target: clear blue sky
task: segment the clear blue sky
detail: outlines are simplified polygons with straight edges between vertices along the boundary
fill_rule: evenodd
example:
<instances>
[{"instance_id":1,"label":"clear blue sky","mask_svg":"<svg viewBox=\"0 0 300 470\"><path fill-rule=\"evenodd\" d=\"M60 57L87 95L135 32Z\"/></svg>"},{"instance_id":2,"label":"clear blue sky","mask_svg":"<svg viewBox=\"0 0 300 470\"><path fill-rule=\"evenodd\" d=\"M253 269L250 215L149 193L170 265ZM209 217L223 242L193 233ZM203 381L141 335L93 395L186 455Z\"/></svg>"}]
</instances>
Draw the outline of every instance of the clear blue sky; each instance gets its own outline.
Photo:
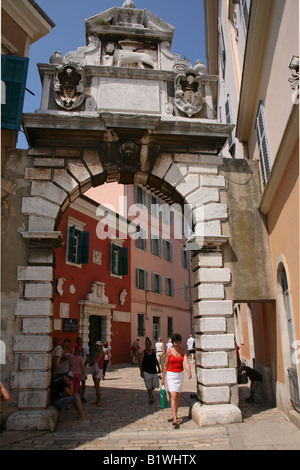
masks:
<instances>
[{"instance_id":1,"label":"clear blue sky","mask_svg":"<svg viewBox=\"0 0 300 470\"><path fill-rule=\"evenodd\" d=\"M41 89L41 84L37 67L37 63L49 63L50 56L57 50L61 51L63 57L67 52L76 50L79 46L86 46L85 35L85 19L89 18L114 6L122 6L124 0L36 0L38 4L56 25L49 34L30 46L29 60L30 58L27 82L27 88L35 94L35 97L26 91L23 112L27 113L35 112L40 107ZM175 27L174 37L171 47L171 51L189 59L192 65L196 65L196 60L200 59L206 64L203 13L203 0L134 0L136 8L149 10ZM22 132L20 131L17 148L28 148L26 140Z\"/></svg>"}]
</instances>

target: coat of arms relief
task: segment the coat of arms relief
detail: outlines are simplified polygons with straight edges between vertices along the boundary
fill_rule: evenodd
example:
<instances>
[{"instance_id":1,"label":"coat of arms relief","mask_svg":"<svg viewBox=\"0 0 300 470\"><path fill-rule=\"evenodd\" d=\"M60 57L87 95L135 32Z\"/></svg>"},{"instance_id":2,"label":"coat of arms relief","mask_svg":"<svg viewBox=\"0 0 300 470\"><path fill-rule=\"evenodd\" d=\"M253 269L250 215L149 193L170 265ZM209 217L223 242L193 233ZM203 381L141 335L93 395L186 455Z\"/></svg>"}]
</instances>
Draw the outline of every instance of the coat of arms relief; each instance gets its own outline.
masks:
<instances>
[{"instance_id":1,"label":"coat of arms relief","mask_svg":"<svg viewBox=\"0 0 300 470\"><path fill-rule=\"evenodd\" d=\"M202 107L202 94L201 77L196 75L193 71L189 71L185 73L181 73L176 76L174 84L175 90L175 97L174 101L177 108L188 116L189 118L193 115L201 111Z\"/></svg>"},{"instance_id":2,"label":"coat of arms relief","mask_svg":"<svg viewBox=\"0 0 300 470\"><path fill-rule=\"evenodd\" d=\"M61 107L65 109L70 110L77 108L81 105L85 98L85 76L83 68L77 65L59 65L56 69L54 81L54 97L57 104Z\"/></svg>"}]
</instances>

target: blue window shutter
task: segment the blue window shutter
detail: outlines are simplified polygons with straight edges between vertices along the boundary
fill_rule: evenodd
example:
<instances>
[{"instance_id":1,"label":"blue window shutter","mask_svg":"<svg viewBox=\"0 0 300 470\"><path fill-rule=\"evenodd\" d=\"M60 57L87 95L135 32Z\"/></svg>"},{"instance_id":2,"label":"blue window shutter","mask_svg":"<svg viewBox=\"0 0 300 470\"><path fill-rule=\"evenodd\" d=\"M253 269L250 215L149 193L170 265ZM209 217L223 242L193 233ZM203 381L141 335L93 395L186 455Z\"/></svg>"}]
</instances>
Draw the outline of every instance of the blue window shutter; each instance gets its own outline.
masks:
<instances>
[{"instance_id":1,"label":"blue window shutter","mask_svg":"<svg viewBox=\"0 0 300 470\"><path fill-rule=\"evenodd\" d=\"M75 243L75 226L73 226L69 228L69 232L68 249L68 258L67 256L68 261L73 262L77 261L76 260L75 251L74 253Z\"/></svg>"},{"instance_id":2,"label":"blue window shutter","mask_svg":"<svg viewBox=\"0 0 300 470\"><path fill-rule=\"evenodd\" d=\"M89 260L89 232L81 232L80 247L80 263L83 264L88 264Z\"/></svg>"},{"instance_id":3,"label":"blue window shutter","mask_svg":"<svg viewBox=\"0 0 300 470\"><path fill-rule=\"evenodd\" d=\"M6 55L2 55L2 67L1 78L5 85L5 102L1 106L1 127L5 129L18 131L20 130L24 100L28 68L29 60L28 58Z\"/></svg>"},{"instance_id":4,"label":"blue window shutter","mask_svg":"<svg viewBox=\"0 0 300 470\"><path fill-rule=\"evenodd\" d=\"M120 274L123 275L128 275L128 249L127 247L123 247L121 250L121 270Z\"/></svg>"}]
</instances>

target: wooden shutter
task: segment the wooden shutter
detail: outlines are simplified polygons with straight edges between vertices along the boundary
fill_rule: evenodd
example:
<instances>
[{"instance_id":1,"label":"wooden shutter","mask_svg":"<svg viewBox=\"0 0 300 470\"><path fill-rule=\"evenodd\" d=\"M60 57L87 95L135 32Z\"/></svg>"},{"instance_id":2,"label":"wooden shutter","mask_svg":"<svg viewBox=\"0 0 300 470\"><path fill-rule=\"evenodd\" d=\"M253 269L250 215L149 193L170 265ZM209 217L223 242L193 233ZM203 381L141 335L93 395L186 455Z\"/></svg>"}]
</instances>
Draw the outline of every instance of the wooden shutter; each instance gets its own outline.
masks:
<instances>
[{"instance_id":1,"label":"wooden shutter","mask_svg":"<svg viewBox=\"0 0 300 470\"><path fill-rule=\"evenodd\" d=\"M1 78L5 85L5 103L1 105L1 127L5 129L18 131L20 130L24 100L28 68L29 59L27 58L6 55L2 55L2 65Z\"/></svg>"},{"instance_id":2,"label":"wooden shutter","mask_svg":"<svg viewBox=\"0 0 300 470\"><path fill-rule=\"evenodd\" d=\"M256 132L261 164L263 176L264 185L266 185L268 179L271 171L271 160L269 144L265 120L264 107L262 102L260 102L256 119Z\"/></svg>"},{"instance_id":3,"label":"wooden shutter","mask_svg":"<svg viewBox=\"0 0 300 470\"><path fill-rule=\"evenodd\" d=\"M68 250L68 255L67 257L68 261L73 262L77 261L76 260L76 257L74 249L75 249L75 226L73 226L69 228Z\"/></svg>"},{"instance_id":4,"label":"wooden shutter","mask_svg":"<svg viewBox=\"0 0 300 470\"><path fill-rule=\"evenodd\" d=\"M233 122L230 97L231 96L227 95L227 99L225 103L225 107L226 121L227 123L231 123ZM228 142L229 148L231 148L234 143L234 136L233 132L229 135Z\"/></svg>"},{"instance_id":5,"label":"wooden shutter","mask_svg":"<svg viewBox=\"0 0 300 470\"><path fill-rule=\"evenodd\" d=\"M115 266L115 245L113 242L111 245L111 273L113 274L117 274Z\"/></svg>"},{"instance_id":6,"label":"wooden shutter","mask_svg":"<svg viewBox=\"0 0 300 470\"><path fill-rule=\"evenodd\" d=\"M88 264L89 262L89 232L81 232L80 241L80 257L79 262L82 264Z\"/></svg>"},{"instance_id":7,"label":"wooden shutter","mask_svg":"<svg viewBox=\"0 0 300 470\"><path fill-rule=\"evenodd\" d=\"M128 275L128 247L125 247L121 248L121 266L120 273L118 274L124 275Z\"/></svg>"},{"instance_id":8,"label":"wooden shutter","mask_svg":"<svg viewBox=\"0 0 300 470\"><path fill-rule=\"evenodd\" d=\"M147 290L148 290L149 282L149 272L145 270L144 273L144 289Z\"/></svg>"}]
</instances>

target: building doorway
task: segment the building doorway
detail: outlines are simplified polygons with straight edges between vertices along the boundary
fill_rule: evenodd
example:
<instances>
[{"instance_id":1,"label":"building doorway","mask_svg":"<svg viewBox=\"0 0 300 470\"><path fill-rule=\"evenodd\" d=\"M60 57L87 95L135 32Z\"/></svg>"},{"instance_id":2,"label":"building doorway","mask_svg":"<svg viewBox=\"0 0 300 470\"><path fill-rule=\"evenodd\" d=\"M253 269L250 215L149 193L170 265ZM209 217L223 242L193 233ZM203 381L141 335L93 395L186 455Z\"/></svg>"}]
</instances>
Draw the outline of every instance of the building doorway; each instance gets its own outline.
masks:
<instances>
[{"instance_id":1,"label":"building doorway","mask_svg":"<svg viewBox=\"0 0 300 470\"><path fill-rule=\"evenodd\" d=\"M97 341L101 340L102 322L102 318L101 316L91 315L89 318L89 342L90 360L90 364L96 352L96 348L95 345L96 341Z\"/></svg>"},{"instance_id":2,"label":"building doorway","mask_svg":"<svg viewBox=\"0 0 300 470\"><path fill-rule=\"evenodd\" d=\"M158 339L160 336L160 329L161 331L160 322L160 317L154 316L153 317L153 343L156 343Z\"/></svg>"}]
</instances>

